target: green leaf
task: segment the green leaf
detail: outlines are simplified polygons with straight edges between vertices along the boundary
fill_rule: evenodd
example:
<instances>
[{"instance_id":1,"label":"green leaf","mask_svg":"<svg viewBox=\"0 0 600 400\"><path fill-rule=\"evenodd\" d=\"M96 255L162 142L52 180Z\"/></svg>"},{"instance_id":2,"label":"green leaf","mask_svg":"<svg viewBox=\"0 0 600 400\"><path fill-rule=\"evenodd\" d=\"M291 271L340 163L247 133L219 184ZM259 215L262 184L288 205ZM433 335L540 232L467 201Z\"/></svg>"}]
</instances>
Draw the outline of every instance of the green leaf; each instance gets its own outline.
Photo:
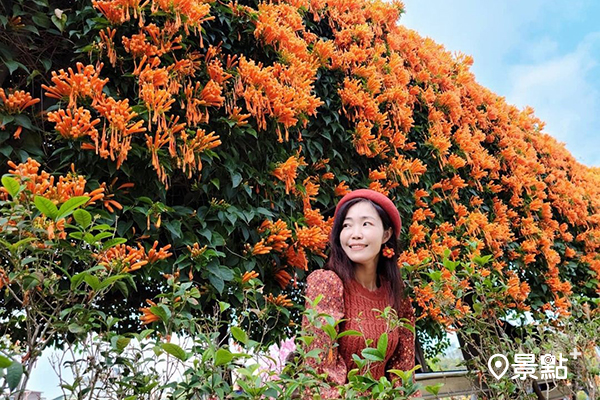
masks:
<instances>
[{"instance_id":1,"label":"green leaf","mask_svg":"<svg viewBox=\"0 0 600 400\"><path fill-rule=\"evenodd\" d=\"M127 242L127 239L123 238L114 238L105 242L103 246L102 247L103 250L105 250L118 245L123 244Z\"/></svg>"},{"instance_id":2,"label":"green leaf","mask_svg":"<svg viewBox=\"0 0 600 400\"><path fill-rule=\"evenodd\" d=\"M72 291L78 288L78 287L83 281L85 277L88 272L82 272L72 276L70 280L71 281L71 285L70 286Z\"/></svg>"},{"instance_id":3,"label":"green leaf","mask_svg":"<svg viewBox=\"0 0 600 400\"><path fill-rule=\"evenodd\" d=\"M150 312L155 315L159 317L163 322L168 322L169 318L167 313L165 309L163 307L157 306L151 306L150 308Z\"/></svg>"},{"instance_id":4,"label":"green leaf","mask_svg":"<svg viewBox=\"0 0 600 400\"><path fill-rule=\"evenodd\" d=\"M9 367L8 367L6 372L5 379L8 384L10 390L16 389L20 382L23 374L23 367L20 363L13 361Z\"/></svg>"},{"instance_id":5,"label":"green leaf","mask_svg":"<svg viewBox=\"0 0 600 400\"><path fill-rule=\"evenodd\" d=\"M13 361L8 358L4 356L0 355L0 368L6 368L11 365Z\"/></svg>"},{"instance_id":6,"label":"green leaf","mask_svg":"<svg viewBox=\"0 0 600 400\"><path fill-rule=\"evenodd\" d=\"M9 176L5 176L3 177L2 177L1 181L4 187L11 196L14 199L19 192L20 190L20 185L17 180Z\"/></svg>"},{"instance_id":7,"label":"green leaf","mask_svg":"<svg viewBox=\"0 0 600 400\"><path fill-rule=\"evenodd\" d=\"M171 234L172 238L175 240L182 238L183 235L181 229L181 221L177 220L172 220L170 221L164 221L163 225Z\"/></svg>"},{"instance_id":8,"label":"green leaf","mask_svg":"<svg viewBox=\"0 0 600 400\"><path fill-rule=\"evenodd\" d=\"M233 336L237 341L245 345L247 344L248 340L248 335L243 330L238 327L235 326L230 328Z\"/></svg>"},{"instance_id":9,"label":"green leaf","mask_svg":"<svg viewBox=\"0 0 600 400\"><path fill-rule=\"evenodd\" d=\"M385 355L387 351L388 339L388 335L387 333L383 333L380 337L377 343L377 350L383 355Z\"/></svg>"},{"instance_id":10,"label":"green leaf","mask_svg":"<svg viewBox=\"0 0 600 400\"><path fill-rule=\"evenodd\" d=\"M13 147L9 145L5 145L1 147L0 148L0 154L2 154L7 158L9 158L13 150Z\"/></svg>"},{"instance_id":11,"label":"green leaf","mask_svg":"<svg viewBox=\"0 0 600 400\"><path fill-rule=\"evenodd\" d=\"M439 392L439 391L444 384L445 383L438 383L434 385L429 385L425 386L425 389L427 392L437 396Z\"/></svg>"},{"instance_id":12,"label":"green leaf","mask_svg":"<svg viewBox=\"0 0 600 400\"><path fill-rule=\"evenodd\" d=\"M34 201L35 205L38 210L49 218L54 220L58 213L58 209L54 203L48 199L44 197L40 196L35 196Z\"/></svg>"},{"instance_id":13,"label":"green leaf","mask_svg":"<svg viewBox=\"0 0 600 400\"><path fill-rule=\"evenodd\" d=\"M385 360L381 353L377 349L369 348L364 348L361 353L362 357L368 360L373 361L381 361Z\"/></svg>"},{"instance_id":14,"label":"green leaf","mask_svg":"<svg viewBox=\"0 0 600 400\"><path fill-rule=\"evenodd\" d=\"M19 63L14 60L4 60L4 62L6 66L9 70L9 73L12 75L13 72L19 67L20 63Z\"/></svg>"},{"instance_id":15,"label":"green leaf","mask_svg":"<svg viewBox=\"0 0 600 400\"><path fill-rule=\"evenodd\" d=\"M224 288L224 280L217 276L213 274L209 274L208 278L211 284L220 294L223 292Z\"/></svg>"},{"instance_id":16,"label":"green leaf","mask_svg":"<svg viewBox=\"0 0 600 400\"><path fill-rule=\"evenodd\" d=\"M66 18L64 21L63 18L60 19L55 16L57 15L52 15L51 18L51 20L54 24L60 31L61 32L63 32L65 26Z\"/></svg>"},{"instance_id":17,"label":"green leaf","mask_svg":"<svg viewBox=\"0 0 600 400\"><path fill-rule=\"evenodd\" d=\"M175 344L171 343L163 343L161 346L164 351L173 356L181 360L181 361L185 361L187 358L187 353L179 346Z\"/></svg>"},{"instance_id":18,"label":"green leaf","mask_svg":"<svg viewBox=\"0 0 600 400\"><path fill-rule=\"evenodd\" d=\"M93 237L93 241L96 242L98 242L102 240L113 236L113 233L109 232L100 232Z\"/></svg>"},{"instance_id":19,"label":"green leaf","mask_svg":"<svg viewBox=\"0 0 600 400\"><path fill-rule=\"evenodd\" d=\"M84 328L81 326L75 323L72 323L68 325L68 329L71 333L75 333L75 334L84 332Z\"/></svg>"},{"instance_id":20,"label":"green leaf","mask_svg":"<svg viewBox=\"0 0 600 400\"><path fill-rule=\"evenodd\" d=\"M326 324L328 325L323 326L323 328L322 328L328 335L332 340L335 340L337 336L337 333L335 329L332 325Z\"/></svg>"},{"instance_id":21,"label":"green leaf","mask_svg":"<svg viewBox=\"0 0 600 400\"><path fill-rule=\"evenodd\" d=\"M215 357L215 365L218 366L223 365L229 363L233 358L233 354L228 350L224 349L220 348L222 349L217 350Z\"/></svg>"},{"instance_id":22,"label":"green leaf","mask_svg":"<svg viewBox=\"0 0 600 400\"><path fill-rule=\"evenodd\" d=\"M123 337L125 336L121 336L117 339L116 343L117 349L121 351L125 349L127 347L131 340L131 338Z\"/></svg>"},{"instance_id":23,"label":"green leaf","mask_svg":"<svg viewBox=\"0 0 600 400\"><path fill-rule=\"evenodd\" d=\"M242 180L242 176L238 173L234 173L232 176L232 187L235 188L240 184Z\"/></svg>"},{"instance_id":24,"label":"green leaf","mask_svg":"<svg viewBox=\"0 0 600 400\"><path fill-rule=\"evenodd\" d=\"M93 291L97 291L100 287L100 283L99 279L95 276L94 275L86 274L83 279L92 289Z\"/></svg>"},{"instance_id":25,"label":"green leaf","mask_svg":"<svg viewBox=\"0 0 600 400\"><path fill-rule=\"evenodd\" d=\"M319 354L324 350L316 348L308 352L305 356L305 358L315 358L315 359L319 357Z\"/></svg>"},{"instance_id":26,"label":"green leaf","mask_svg":"<svg viewBox=\"0 0 600 400\"><path fill-rule=\"evenodd\" d=\"M83 205L90 199L88 196L76 196L71 198L64 203L62 205L58 211L57 219L65 218L71 214L74 210Z\"/></svg>"},{"instance_id":27,"label":"green leaf","mask_svg":"<svg viewBox=\"0 0 600 400\"><path fill-rule=\"evenodd\" d=\"M16 251L17 250L22 246L28 243L36 240L37 239L33 237L29 237L20 240L14 244L13 243L11 251L12 250Z\"/></svg>"},{"instance_id":28,"label":"green leaf","mask_svg":"<svg viewBox=\"0 0 600 400\"><path fill-rule=\"evenodd\" d=\"M92 218L91 214L87 211L83 209L78 209L73 212L73 216L78 225L82 227L83 229L87 229L91 223L92 219Z\"/></svg>"},{"instance_id":29,"label":"green leaf","mask_svg":"<svg viewBox=\"0 0 600 400\"><path fill-rule=\"evenodd\" d=\"M14 122L18 125L28 130L32 130L34 129L30 119L26 115L20 114L16 115L14 115Z\"/></svg>"},{"instance_id":30,"label":"green leaf","mask_svg":"<svg viewBox=\"0 0 600 400\"><path fill-rule=\"evenodd\" d=\"M220 312L223 312L230 308L231 306L230 304L222 301L219 301Z\"/></svg>"},{"instance_id":31,"label":"green leaf","mask_svg":"<svg viewBox=\"0 0 600 400\"><path fill-rule=\"evenodd\" d=\"M42 13L43 12L39 12L35 14L32 17L33 22L39 26L44 28L48 28L50 22L46 14Z\"/></svg>"}]
</instances>

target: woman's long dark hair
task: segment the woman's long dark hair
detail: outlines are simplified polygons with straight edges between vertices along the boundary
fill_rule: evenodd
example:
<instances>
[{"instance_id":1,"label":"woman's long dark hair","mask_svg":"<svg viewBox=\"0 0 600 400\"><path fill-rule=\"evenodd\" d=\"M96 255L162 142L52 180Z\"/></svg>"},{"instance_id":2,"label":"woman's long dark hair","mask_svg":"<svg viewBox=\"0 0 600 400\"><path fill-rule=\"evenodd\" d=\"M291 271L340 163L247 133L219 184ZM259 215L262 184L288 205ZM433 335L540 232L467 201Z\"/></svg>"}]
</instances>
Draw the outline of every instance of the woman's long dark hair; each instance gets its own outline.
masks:
<instances>
[{"instance_id":1,"label":"woman's long dark hair","mask_svg":"<svg viewBox=\"0 0 600 400\"><path fill-rule=\"evenodd\" d=\"M330 235L330 252L328 260L325 267L335 272L343 282L345 286L355 277L355 267L341 246L340 239L340 233L343 228L343 222L350 207L355 204L363 201L368 202L373 205L382 221L384 230L392 228L392 236L386 243L387 247L393 249L394 253L393 257L388 258L380 254L377 269L377 275L388 281L390 285L390 303L396 311L400 310L401 299L405 296L404 291L404 284L399 270L397 264L398 242L389 217L387 213L377 204L368 199L362 198L357 198L348 201L341 206L336 215Z\"/></svg>"}]
</instances>

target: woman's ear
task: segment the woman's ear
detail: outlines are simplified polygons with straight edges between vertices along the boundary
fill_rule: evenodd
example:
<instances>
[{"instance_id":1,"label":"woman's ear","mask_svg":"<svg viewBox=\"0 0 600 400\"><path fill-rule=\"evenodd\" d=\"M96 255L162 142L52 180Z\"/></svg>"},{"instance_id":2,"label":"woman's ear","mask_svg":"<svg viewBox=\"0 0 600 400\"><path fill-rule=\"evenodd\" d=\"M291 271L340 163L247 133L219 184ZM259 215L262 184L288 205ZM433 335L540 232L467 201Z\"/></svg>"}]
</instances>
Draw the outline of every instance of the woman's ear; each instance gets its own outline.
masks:
<instances>
[{"instance_id":1,"label":"woman's ear","mask_svg":"<svg viewBox=\"0 0 600 400\"><path fill-rule=\"evenodd\" d=\"M388 229L384 231L384 234L382 243L386 243L391 238L393 234L393 230L392 228L388 228Z\"/></svg>"}]
</instances>

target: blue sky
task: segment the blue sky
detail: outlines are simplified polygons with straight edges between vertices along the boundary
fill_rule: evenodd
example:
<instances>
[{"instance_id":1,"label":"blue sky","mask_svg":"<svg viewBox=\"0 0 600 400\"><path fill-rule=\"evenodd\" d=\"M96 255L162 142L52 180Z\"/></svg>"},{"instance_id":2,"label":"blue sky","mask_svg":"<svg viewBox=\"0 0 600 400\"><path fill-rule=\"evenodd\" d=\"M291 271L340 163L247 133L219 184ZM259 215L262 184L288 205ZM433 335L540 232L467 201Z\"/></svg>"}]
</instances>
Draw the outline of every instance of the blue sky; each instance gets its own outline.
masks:
<instances>
[{"instance_id":1,"label":"blue sky","mask_svg":"<svg viewBox=\"0 0 600 400\"><path fill-rule=\"evenodd\" d=\"M487 1L473 0L444 1L440 0L404 0L406 13L401 18L400 23L445 46L447 50L471 55L474 60L472 70L478 82L505 98L507 102L521 108L527 105L533 107L537 116L546 123L544 132L562 142L578 161L589 166L600 166L600 23L600 2L593 0L528 0L524 1L506 0Z\"/></svg>"}]
</instances>

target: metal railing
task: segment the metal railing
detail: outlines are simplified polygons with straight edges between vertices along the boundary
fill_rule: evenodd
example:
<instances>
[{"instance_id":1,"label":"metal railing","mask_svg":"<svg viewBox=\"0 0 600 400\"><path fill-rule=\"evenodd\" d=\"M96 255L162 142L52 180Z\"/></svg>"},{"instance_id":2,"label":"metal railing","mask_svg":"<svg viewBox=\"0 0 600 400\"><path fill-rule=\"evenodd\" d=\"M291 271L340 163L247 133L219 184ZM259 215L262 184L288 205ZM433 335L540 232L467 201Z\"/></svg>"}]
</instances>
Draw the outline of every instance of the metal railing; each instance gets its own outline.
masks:
<instances>
[{"instance_id":1,"label":"metal railing","mask_svg":"<svg viewBox=\"0 0 600 400\"><path fill-rule=\"evenodd\" d=\"M422 393L422 399L431 399L455 396L471 396L472 399L477 399L479 394L484 394L488 390L484 387L477 387L468 377L468 371L464 370L458 370L454 371L433 372L415 373L416 381L424 386L434 385L440 383L444 383L437 396L427 393ZM568 398L566 394L560 391L555 382L551 380L538 380L537 382L546 400L556 400Z\"/></svg>"}]
</instances>

